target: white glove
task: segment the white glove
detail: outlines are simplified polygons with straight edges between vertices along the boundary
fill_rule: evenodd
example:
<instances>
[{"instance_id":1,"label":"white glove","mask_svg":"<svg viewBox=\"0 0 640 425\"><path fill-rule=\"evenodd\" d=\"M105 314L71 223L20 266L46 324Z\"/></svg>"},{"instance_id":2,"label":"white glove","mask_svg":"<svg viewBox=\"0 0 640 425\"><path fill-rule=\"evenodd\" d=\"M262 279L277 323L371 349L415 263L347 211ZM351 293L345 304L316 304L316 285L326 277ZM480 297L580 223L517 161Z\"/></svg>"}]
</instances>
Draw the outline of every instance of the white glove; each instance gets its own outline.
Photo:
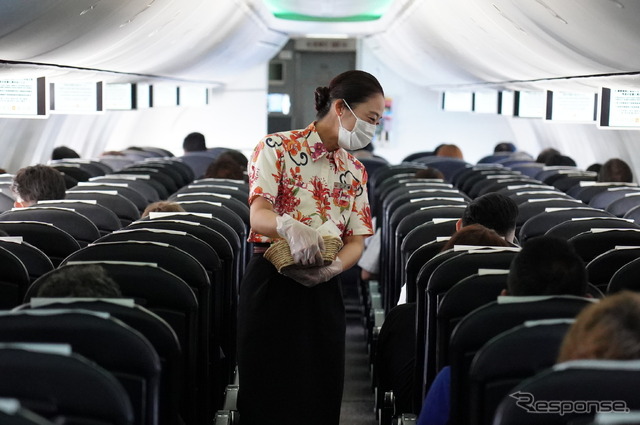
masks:
<instances>
[{"instance_id":1,"label":"white glove","mask_svg":"<svg viewBox=\"0 0 640 425\"><path fill-rule=\"evenodd\" d=\"M325 249L323 240L319 233L314 229L294 219L287 214L276 217L276 230L279 235L287 240L295 263L306 266L320 265L323 264L322 252Z\"/></svg>"},{"instance_id":2,"label":"white glove","mask_svg":"<svg viewBox=\"0 0 640 425\"><path fill-rule=\"evenodd\" d=\"M307 287L313 287L329 280L343 271L342 262L338 257L330 265L325 266L306 268L293 268L284 269L282 273L286 276Z\"/></svg>"}]
</instances>

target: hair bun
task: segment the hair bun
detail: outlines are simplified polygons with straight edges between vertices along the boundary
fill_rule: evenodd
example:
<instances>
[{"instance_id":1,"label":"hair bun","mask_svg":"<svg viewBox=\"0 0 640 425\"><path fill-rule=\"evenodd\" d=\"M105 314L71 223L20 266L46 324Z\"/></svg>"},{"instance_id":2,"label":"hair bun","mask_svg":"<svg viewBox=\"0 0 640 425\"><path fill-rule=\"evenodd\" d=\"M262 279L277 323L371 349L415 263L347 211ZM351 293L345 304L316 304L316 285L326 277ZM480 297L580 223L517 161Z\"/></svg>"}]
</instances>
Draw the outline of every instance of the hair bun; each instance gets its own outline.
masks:
<instances>
[{"instance_id":1,"label":"hair bun","mask_svg":"<svg viewBox=\"0 0 640 425\"><path fill-rule=\"evenodd\" d=\"M320 111L324 109L328 103L330 98L330 91L328 87L317 87L315 91L315 105L316 111Z\"/></svg>"}]
</instances>

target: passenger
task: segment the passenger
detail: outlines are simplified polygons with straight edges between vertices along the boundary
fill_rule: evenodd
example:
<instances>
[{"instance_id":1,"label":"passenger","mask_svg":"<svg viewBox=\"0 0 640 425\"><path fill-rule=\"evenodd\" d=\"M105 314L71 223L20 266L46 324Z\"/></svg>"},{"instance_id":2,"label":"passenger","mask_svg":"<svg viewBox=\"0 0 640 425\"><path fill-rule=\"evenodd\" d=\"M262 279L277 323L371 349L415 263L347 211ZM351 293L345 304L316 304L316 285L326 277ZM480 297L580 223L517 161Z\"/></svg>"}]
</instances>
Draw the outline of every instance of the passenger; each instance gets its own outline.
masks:
<instances>
[{"instance_id":1,"label":"passenger","mask_svg":"<svg viewBox=\"0 0 640 425\"><path fill-rule=\"evenodd\" d=\"M428 179L437 179L444 180L445 176L444 175L441 171L431 167L426 167L428 168L417 170L414 176L415 178Z\"/></svg>"},{"instance_id":2,"label":"passenger","mask_svg":"<svg viewBox=\"0 0 640 425\"><path fill-rule=\"evenodd\" d=\"M183 149L186 154L192 152L203 152L207 151L205 137L203 134L196 132L192 132L186 136L183 142Z\"/></svg>"},{"instance_id":3,"label":"passenger","mask_svg":"<svg viewBox=\"0 0 640 425\"><path fill-rule=\"evenodd\" d=\"M245 173L246 167L243 167L227 153L223 153L209 165L204 175L205 178L219 178L245 181Z\"/></svg>"},{"instance_id":4,"label":"passenger","mask_svg":"<svg viewBox=\"0 0 640 425\"><path fill-rule=\"evenodd\" d=\"M602 167L602 164L598 163L592 163L588 168L587 166L586 171L589 171L599 173Z\"/></svg>"},{"instance_id":5,"label":"passenger","mask_svg":"<svg viewBox=\"0 0 640 425\"><path fill-rule=\"evenodd\" d=\"M563 339L558 358L558 362L583 359L631 360L640 358L640 294L629 291L623 291L606 297L596 304L590 305L581 311Z\"/></svg>"},{"instance_id":6,"label":"passenger","mask_svg":"<svg viewBox=\"0 0 640 425\"><path fill-rule=\"evenodd\" d=\"M598 174L598 182L627 182L629 183L633 181L633 174L628 164L624 161L618 158L613 158L605 162Z\"/></svg>"},{"instance_id":7,"label":"passenger","mask_svg":"<svg viewBox=\"0 0 640 425\"><path fill-rule=\"evenodd\" d=\"M545 166L566 166L575 167L576 165L575 161L571 158L567 156L559 154L551 155L546 159Z\"/></svg>"},{"instance_id":8,"label":"passenger","mask_svg":"<svg viewBox=\"0 0 640 425\"><path fill-rule=\"evenodd\" d=\"M481 224L486 227L494 230L508 242L518 244L515 236L516 222L518 214L518 207L512 199L504 195L497 193L489 193L476 198L468 204L456 226L458 230L471 224Z\"/></svg>"},{"instance_id":9,"label":"passenger","mask_svg":"<svg viewBox=\"0 0 640 425\"><path fill-rule=\"evenodd\" d=\"M461 150L458 146L451 144L446 144L438 147L436 152L436 156L441 157L448 157L452 158L463 159L463 155Z\"/></svg>"},{"instance_id":10,"label":"passenger","mask_svg":"<svg viewBox=\"0 0 640 425\"><path fill-rule=\"evenodd\" d=\"M42 200L57 200L64 199L66 188L63 175L57 170L51 167L39 164L39 165L24 167L17 172L11 186L11 190L16 194L16 199L14 203L14 207L19 208L31 206Z\"/></svg>"},{"instance_id":11,"label":"passenger","mask_svg":"<svg viewBox=\"0 0 640 425\"><path fill-rule=\"evenodd\" d=\"M376 353L375 367L378 374L378 391L394 391L395 405L399 412L408 413L413 411L412 405L415 362L415 345L416 303L405 303L394 307L387 315L380 331ZM469 245L507 247L511 245L498 233L479 224L471 224L457 231L442 249L444 251L451 248L455 245Z\"/></svg>"},{"instance_id":12,"label":"passenger","mask_svg":"<svg viewBox=\"0 0 640 425\"><path fill-rule=\"evenodd\" d=\"M345 312L338 275L355 264L362 253L364 238L372 233L371 215L366 190L367 175L361 163L345 151L363 148L370 142L386 107L383 90L376 78L364 71L348 71L335 77L327 87L318 87L315 92L317 120L304 129L268 135L256 147L249 166L250 182L251 230L249 241L256 244L256 253L248 265L241 284L238 317L238 360L240 387L238 406L243 425L315 425L339 425L344 376ZM261 255L270 242L281 237L288 242L294 259L298 266L279 274L274 266ZM344 244L335 261L325 266L322 262L323 240L316 228L328 221L337 226Z\"/></svg>"},{"instance_id":13,"label":"passenger","mask_svg":"<svg viewBox=\"0 0 640 425\"><path fill-rule=\"evenodd\" d=\"M37 297L54 298L118 298L122 297L119 285L109 276L104 268L99 265L76 265L68 266L57 269L42 277L45 282L39 282L39 287L36 294Z\"/></svg>"},{"instance_id":14,"label":"passenger","mask_svg":"<svg viewBox=\"0 0 640 425\"><path fill-rule=\"evenodd\" d=\"M524 296L573 295L587 297L587 274L584 262L574 249L566 240L554 237L542 236L529 239L511 263L506 288L501 295ZM418 420L418 425L444 425L448 423L450 403L450 367L446 366L438 373L425 398Z\"/></svg>"},{"instance_id":15,"label":"passenger","mask_svg":"<svg viewBox=\"0 0 640 425\"><path fill-rule=\"evenodd\" d=\"M53 149L51 157L52 160L57 160L69 158L80 158L80 156L77 152L70 148L66 146L60 146Z\"/></svg>"},{"instance_id":16,"label":"passenger","mask_svg":"<svg viewBox=\"0 0 640 425\"><path fill-rule=\"evenodd\" d=\"M502 152L507 153L511 153L516 152L516 147L513 143L509 142L499 142L494 148L494 153L500 153Z\"/></svg>"},{"instance_id":17,"label":"passenger","mask_svg":"<svg viewBox=\"0 0 640 425\"><path fill-rule=\"evenodd\" d=\"M185 212L184 208L176 202L164 201L158 201L148 205L145 209L141 215L141 218L147 217L152 212Z\"/></svg>"},{"instance_id":18,"label":"passenger","mask_svg":"<svg viewBox=\"0 0 640 425\"><path fill-rule=\"evenodd\" d=\"M553 148L546 148L540 152L535 162L545 164L551 156L557 155L561 155L561 153L557 150Z\"/></svg>"}]
</instances>

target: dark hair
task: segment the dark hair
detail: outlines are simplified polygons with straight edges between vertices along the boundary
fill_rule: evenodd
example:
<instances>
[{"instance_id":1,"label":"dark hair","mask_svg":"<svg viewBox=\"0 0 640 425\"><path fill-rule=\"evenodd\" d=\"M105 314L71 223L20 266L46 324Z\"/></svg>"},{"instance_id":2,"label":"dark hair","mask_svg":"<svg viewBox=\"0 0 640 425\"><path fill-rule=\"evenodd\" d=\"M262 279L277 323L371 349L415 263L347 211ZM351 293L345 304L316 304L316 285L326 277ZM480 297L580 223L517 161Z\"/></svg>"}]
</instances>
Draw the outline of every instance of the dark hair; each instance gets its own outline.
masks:
<instances>
[{"instance_id":1,"label":"dark hair","mask_svg":"<svg viewBox=\"0 0 640 425\"><path fill-rule=\"evenodd\" d=\"M243 170L246 170L248 165L248 160L246 156L239 151L234 149L229 149L219 155L216 159L220 159L220 158L233 160L236 163L241 166Z\"/></svg>"},{"instance_id":2,"label":"dark hair","mask_svg":"<svg viewBox=\"0 0 640 425\"><path fill-rule=\"evenodd\" d=\"M494 230L501 236L506 236L515 229L518 212L518 206L512 199L504 195L496 193L488 193L473 200L466 208L462 216L462 225L467 226L471 224L481 224L486 227Z\"/></svg>"},{"instance_id":3,"label":"dark hair","mask_svg":"<svg viewBox=\"0 0 640 425\"><path fill-rule=\"evenodd\" d=\"M53 149L51 157L52 160L56 160L68 158L80 158L80 156L77 152L70 148L65 146L60 146Z\"/></svg>"},{"instance_id":4,"label":"dark hair","mask_svg":"<svg viewBox=\"0 0 640 425\"><path fill-rule=\"evenodd\" d=\"M237 180L244 180L244 168L228 155L222 154L208 166L204 176L206 178L221 178Z\"/></svg>"},{"instance_id":5,"label":"dark hair","mask_svg":"<svg viewBox=\"0 0 640 425\"><path fill-rule=\"evenodd\" d=\"M66 189L64 177L59 171L51 167L39 164L39 165L24 167L17 172L13 180L11 188L23 201L33 203L42 200L55 200L64 199Z\"/></svg>"},{"instance_id":6,"label":"dark hair","mask_svg":"<svg viewBox=\"0 0 640 425\"><path fill-rule=\"evenodd\" d=\"M514 258L511 265L507 283L509 294L517 296L536 295L569 295L584 296L587 288L587 275L584 262L571 245L565 240L560 238L547 236L539 236L526 241L522 249Z\"/></svg>"},{"instance_id":7,"label":"dark hair","mask_svg":"<svg viewBox=\"0 0 640 425\"><path fill-rule=\"evenodd\" d=\"M598 177L598 182L633 182L633 174L628 164L624 161L616 157L605 162L599 172Z\"/></svg>"},{"instance_id":8,"label":"dark hair","mask_svg":"<svg viewBox=\"0 0 640 425\"><path fill-rule=\"evenodd\" d=\"M95 264L85 265L66 265L52 271L40 278L44 281L40 283L36 296L53 298L58 297L70 297L79 298L83 297L94 298L104 297L105 298L117 298L122 296L119 286L107 273L103 267Z\"/></svg>"},{"instance_id":9,"label":"dark hair","mask_svg":"<svg viewBox=\"0 0 640 425\"><path fill-rule=\"evenodd\" d=\"M185 152L202 151L206 151L206 145L205 138L203 134L196 132L194 132L187 135L184 140L183 145L183 149Z\"/></svg>"},{"instance_id":10,"label":"dark hair","mask_svg":"<svg viewBox=\"0 0 640 425\"><path fill-rule=\"evenodd\" d=\"M444 175L441 171L431 167L428 167L424 169L420 169L416 171L414 177L418 178L435 179L440 179L444 180L445 176Z\"/></svg>"},{"instance_id":11,"label":"dark hair","mask_svg":"<svg viewBox=\"0 0 640 425\"><path fill-rule=\"evenodd\" d=\"M358 70L351 70L340 74L332 79L328 87L317 87L315 91L315 106L317 113L316 118L321 119L328 113L331 105L334 100L343 99L352 109L358 104L364 102L373 95L378 93L384 96L383 90L377 79L372 75L366 72Z\"/></svg>"},{"instance_id":12,"label":"dark hair","mask_svg":"<svg viewBox=\"0 0 640 425\"><path fill-rule=\"evenodd\" d=\"M465 226L453 234L451 238L447 242L442 249L444 251L454 247L456 245L495 246L504 247L511 246L503 237L493 230L479 224L473 224L471 225Z\"/></svg>"},{"instance_id":13,"label":"dark hair","mask_svg":"<svg viewBox=\"0 0 640 425\"><path fill-rule=\"evenodd\" d=\"M575 167L576 165L575 161L571 158L567 156L559 154L555 154L548 157L544 165L551 166L570 166Z\"/></svg>"},{"instance_id":14,"label":"dark hair","mask_svg":"<svg viewBox=\"0 0 640 425\"><path fill-rule=\"evenodd\" d=\"M587 166L586 171L589 171L599 173L602 167L602 164L598 163L592 163L588 168Z\"/></svg>"},{"instance_id":15,"label":"dark hair","mask_svg":"<svg viewBox=\"0 0 640 425\"><path fill-rule=\"evenodd\" d=\"M141 215L141 217L146 217L152 212L185 212L184 208L176 202L166 201L159 201L151 203L147 206Z\"/></svg>"},{"instance_id":16,"label":"dark hair","mask_svg":"<svg viewBox=\"0 0 640 425\"><path fill-rule=\"evenodd\" d=\"M547 161L551 156L556 155L560 155L559 151L553 148L547 148L542 151L541 151L536 159L536 162L546 164Z\"/></svg>"},{"instance_id":17,"label":"dark hair","mask_svg":"<svg viewBox=\"0 0 640 425\"><path fill-rule=\"evenodd\" d=\"M558 360L559 362L582 359L594 359L627 360L640 359L640 294L628 291L624 291L608 296L597 303L588 306L579 314L564 338Z\"/></svg>"},{"instance_id":18,"label":"dark hair","mask_svg":"<svg viewBox=\"0 0 640 425\"><path fill-rule=\"evenodd\" d=\"M516 147L513 143L507 142L502 142L497 144L494 148L494 153L503 152L514 152L516 151Z\"/></svg>"}]
</instances>

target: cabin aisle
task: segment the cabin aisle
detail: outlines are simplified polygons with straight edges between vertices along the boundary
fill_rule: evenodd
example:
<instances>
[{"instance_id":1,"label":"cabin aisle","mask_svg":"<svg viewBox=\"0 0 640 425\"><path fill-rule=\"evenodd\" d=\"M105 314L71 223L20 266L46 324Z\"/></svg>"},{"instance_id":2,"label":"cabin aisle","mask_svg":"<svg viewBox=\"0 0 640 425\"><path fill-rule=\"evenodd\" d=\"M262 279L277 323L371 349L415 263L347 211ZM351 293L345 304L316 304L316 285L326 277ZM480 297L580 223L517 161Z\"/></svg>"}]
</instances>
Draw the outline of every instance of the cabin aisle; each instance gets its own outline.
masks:
<instances>
[{"instance_id":1,"label":"cabin aisle","mask_svg":"<svg viewBox=\"0 0 640 425\"><path fill-rule=\"evenodd\" d=\"M343 286L345 302L347 323L346 338L346 353L345 384L341 412L341 425L377 425L374 413L374 399L370 379L368 357L366 346L365 332L362 323L362 311L357 292L354 288Z\"/></svg>"}]
</instances>

